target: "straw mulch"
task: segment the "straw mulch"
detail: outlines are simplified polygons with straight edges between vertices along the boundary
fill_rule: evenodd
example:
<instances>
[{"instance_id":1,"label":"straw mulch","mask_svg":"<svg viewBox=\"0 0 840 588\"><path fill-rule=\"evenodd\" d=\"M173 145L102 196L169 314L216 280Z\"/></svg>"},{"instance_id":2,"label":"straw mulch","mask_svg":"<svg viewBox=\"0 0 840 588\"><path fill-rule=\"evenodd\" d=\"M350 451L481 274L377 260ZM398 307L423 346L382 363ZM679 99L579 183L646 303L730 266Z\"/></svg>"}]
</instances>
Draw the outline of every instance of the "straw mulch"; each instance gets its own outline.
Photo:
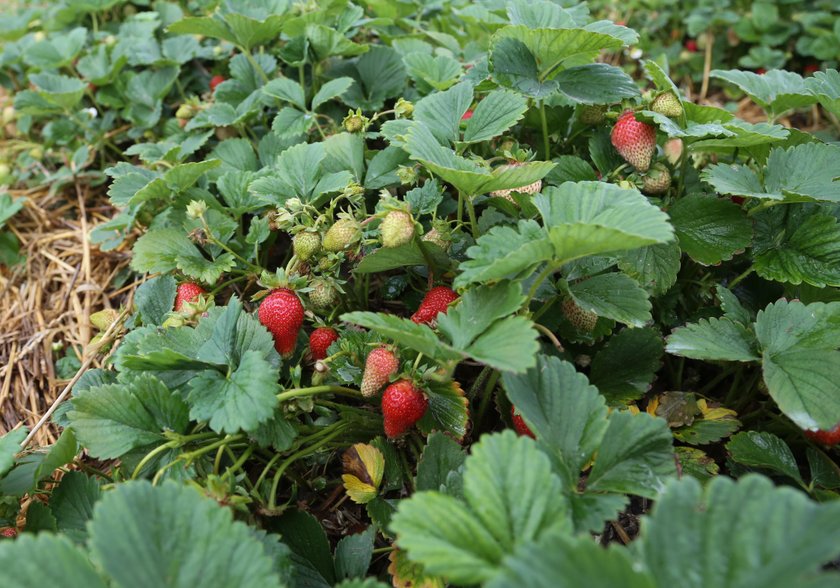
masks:
<instances>
[{"instance_id":1,"label":"straw mulch","mask_svg":"<svg viewBox=\"0 0 840 588\"><path fill-rule=\"evenodd\" d=\"M135 284L119 288L112 287L115 276L128 265L129 257L126 251L102 252L90 245L86 237L94 226L109 219L113 213L101 189L90 190L85 186L71 186L52 194L47 188L11 191L12 197L26 197L25 206L5 227L16 235L26 256L25 261L11 268L0 266L0 410L0 435L22 423L31 429L51 406L68 382L57 377L55 362L69 350L83 365L91 351L88 344L97 333L88 320L91 314L105 308L118 308ZM53 443L57 435L55 428L48 425L41 428L33 439L33 445L42 446ZM99 364L96 358L91 366Z\"/></svg>"}]
</instances>

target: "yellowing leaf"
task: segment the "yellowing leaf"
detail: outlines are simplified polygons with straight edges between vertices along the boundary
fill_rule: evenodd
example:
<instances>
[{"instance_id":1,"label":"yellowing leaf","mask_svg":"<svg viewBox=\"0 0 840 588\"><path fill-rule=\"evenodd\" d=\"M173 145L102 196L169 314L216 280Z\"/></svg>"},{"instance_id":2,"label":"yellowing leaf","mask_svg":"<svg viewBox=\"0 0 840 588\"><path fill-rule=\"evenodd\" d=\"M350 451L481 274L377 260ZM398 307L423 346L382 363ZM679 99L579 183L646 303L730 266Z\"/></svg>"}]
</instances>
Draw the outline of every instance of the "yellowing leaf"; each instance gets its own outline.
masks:
<instances>
[{"instance_id":1,"label":"yellowing leaf","mask_svg":"<svg viewBox=\"0 0 840 588\"><path fill-rule=\"evenodd\" d=\"M421 565L410 561L406 556L404 551L397 550L393 550L389 556L390 564L387 571L392 575L392 583L395 588L444 588L445 584L441 578L435 576L427 575Z\"/></svg>"},{"instance_id":2,"label":"yellowing leaf","mask_svg":"<svg viewBox=\"0 0 840 588\"><path fill-rule=\"evenodd\" d=\"M359 443L354 445L344 453L342 460L345 473L342 476L343 483L349 497L355 502L361 504L368 503L376 497L384 473L385 459L381 452L372 445Z\"/></svg>"}]
</instances>

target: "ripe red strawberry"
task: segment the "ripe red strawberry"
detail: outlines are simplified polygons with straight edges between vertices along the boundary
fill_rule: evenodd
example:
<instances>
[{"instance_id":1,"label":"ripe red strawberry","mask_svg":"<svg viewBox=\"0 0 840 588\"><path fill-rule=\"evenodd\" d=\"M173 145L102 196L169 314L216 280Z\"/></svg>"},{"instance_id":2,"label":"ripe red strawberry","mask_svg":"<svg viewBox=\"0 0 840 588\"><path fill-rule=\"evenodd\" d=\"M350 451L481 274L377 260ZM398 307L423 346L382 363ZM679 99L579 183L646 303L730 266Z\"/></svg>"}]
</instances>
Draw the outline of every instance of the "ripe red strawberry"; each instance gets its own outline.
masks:
<instances>
[{"instance_id":1,"label":"ripe red strawberry","mask_svg":"<svg viewBox=\"0 0 840 588\"><path fill-rule=\"evenodd\" d=\"M687 41L686 39L684 46L686 50L692 53L697 53L698 49L697 41L693 39L688 39Z\"/></svg>"},{"instance_id":2,"label":"ripe red strawberry","mask_svg":"<svg viewBox=\"0 0 840 588\"><path fill-rule=\"evenodd\" d=\"M211 91L215 91L216 87L220 84L225 81L224 77L220 75L216 75L211 78L209 83L209 87Z\"/></svg>"},{"instance_id":3,"label":"ripe red strawberry","mask_svg":"<svg viewBox=\"0 0 840 588\"><path fill-rule=\"evenodd\" d=\"M562 302L561 309L567 320L578 330L584 332L592 332L596 326L598 315L591 311L587 311L582 308L571 298L567 298Z\"/></svg>"},{"instance_id":4,"label":"ripe red strawberry","mask_svg":"<svg viewBox=\"0 0 840 588\"><path fill-rule=\"evenodd\" d=\"M468 109L462 116L461 119L462 121L466 121L472 118L472 117L474 113L472 109Z\"/></svg>"},{"instance_id":5,"label":"ripe red strawberry","mask_svg":"<svg viewBox=\"0 0 840 588\"><path fill-rule=\"evenodd\" d=\"M667 167L661 163L654 163L644 177L642 190L647 194L656 195L666 193L671 185L671 175Z\"/></svg>"},{"instance_id":6,"label":"ripe red strawberry","mask_svg":"<svg viewBox=\"0 0 840 588\"><path fill-rule=\"evenodd\" d=\"M379 347L371 351L366 359L364 372L361 385L361 392L363 396L370 397L377 393L390 379L397 371L399 367L399 363L398 359L393 352L384 347Z\"/></svg>"},{"instance_id":7,"label":"ripe red strawberry","mask_svg":"<svg viewBox=\"0 0 840 588\"><path fill-rule=\"evenodd\" d=\"M835 427L829 430L821 430L813 431L807 430L803 433L810 439L816 442L829 446L840 444L840 422Z\"/></svg>"},{"instance_id":8,"label":"ripe red strawberry","mask_svg":"<svg viewBox=\"0 0 840 588\"><path fill-rule=\"evenodd\" d=\"M284 357L290 356L294 350L298 334L304 319L304 308L299 298L293 291L286 288L281 288L274 290L262 300L258 312L259 321L274 335L276 350Z\"/></svg>"},{"instance_id":9,"label":"ripe red strawberry","mask_svg":"<svg viewBox=\"0 0 840 588\"><path fill-rule=\"evenodd\" d=\"M327 357L327 351L331 344L339 338L338 333L333 329L329 327L318 327L310 335L309 340L310 352L314 360L323 359Z\"/></svg>"},{"instance_id":10,"label":"ripe red strawberry","mask_svg":"<svg viewBox=\"0 0 840 588\"><path fill-rule=\"evenodd\" d=\"M404 211L394 210L387 213L380 225L380 230L383 247L390 248L398 247L407 244L413 239L415 231L414 221L410 214Z\"/></svg>"},{"instance_id":11,"label":"ripe red strawberry","mask_svg":"<svg viewBox=\"0 0 840 588\"><path fill-rule=\"evenodd\" d=\"M760 67L755 70L755 73L759 75L763 75L766 73L766 69Z\"/></svg>"},{"instance_id":12,"label":"ripe red strawberry","mask_svg":"<svg viewBox=\"0 0 840 588\"><path fill-rule=\"evenodd\" d=\"M683 107L676 95L671 92L666 92L656 97L651 104L651 110L672 118L680 117L683 113Z\"/></svg>"},{"instance_id":13,"label":"ripe red strawberry","mask_svg":"<svg viewBox=\"0 0 840 588\"><path fill-rule=\"evenodd\" d=\"M628 110L621 115L614 126L611 133L611 142L621 156L638 170L644 172L649 168L651 158L656 148L656 130L652 125L636 120L633 112Z\"/></svg>"},{"instance_id":14,"label":"ripe red strawberry","mask_svg":"<svg viewBox=\"0 0 840 588\"><path fill-rule=\"evenodd\" d=\"M18 533L16 529L12 527L8 527L0 530L0 537L9 538L13 539L17 537Z\"/></svg>"},{"instance_id":15,"label":"ripe red strawberry","mask_svg":"<svg viewBox=\"0 0 840 588\"><path fill-rule=\"evenodd\" d=\"M525 422L521 415L518 414L514 406L511 406L511 413L513 425L518 435L523 436L528 436L535 439L535 435L534 434Z\"/></svg>"},{"instance_id":16,"label":"ripe red strawberry","mask_svg":"<svg viewBox=\"0 0 840 588\"><path fill-rule=\"evenodd\" d=\"M428 408L428 401L424 394L418 389L412 381L404 379L392 384L386 388L383 394L381 406L384 419L384 428L387 437L391 439L401 436L409 430L416 422L422 418Z\"/></svg>"},{"instance_id":17,"label":"ripe red strawberry","mask_svg":"<svg viewBox=\"0 0 840 588\"><path fill-rule=\"evenodd\" d=\"M820 68L819 64L814 63L810 63L810 64L805 65L803 72L806 75L812 74L820 70Z\"/></svg>"},{"instance_id":18,"label":"ripe red strawberry","mask_svg":"<svg viewBox=\"0 0 840 588\"><path fill-rule=\"evenodd\" d=\"M411 320L416 323L421 324L429 324L435 321L437 315L441 312L446 313L449 304L458 298L457 294L449 288L444 286L437 286L428 291L417 311L412 315Z\"/></svg>"},{"instance_id":19,"label":"ripe red strawberry","mask_svg":"<svg viewBox=\"0 0 840 588\"><path fill-rule=\"evenodd\" d=\"M206 294L206 291L200 286L193 282L185 282L177 286L174 308L175 312L180 310L185 302L195 302L201 294Z\"/></svg>"},{"instance_id":20,"label":"ripe red strawberry","mask_svg":"<svg viewBox=\"0 0 840 588\"><path fill-rule=\"evenodd\" d=\"M734 203L740 206L745 202L745 197L741 196L730 196L730 200Z\"/></svg>"}]
</instances>

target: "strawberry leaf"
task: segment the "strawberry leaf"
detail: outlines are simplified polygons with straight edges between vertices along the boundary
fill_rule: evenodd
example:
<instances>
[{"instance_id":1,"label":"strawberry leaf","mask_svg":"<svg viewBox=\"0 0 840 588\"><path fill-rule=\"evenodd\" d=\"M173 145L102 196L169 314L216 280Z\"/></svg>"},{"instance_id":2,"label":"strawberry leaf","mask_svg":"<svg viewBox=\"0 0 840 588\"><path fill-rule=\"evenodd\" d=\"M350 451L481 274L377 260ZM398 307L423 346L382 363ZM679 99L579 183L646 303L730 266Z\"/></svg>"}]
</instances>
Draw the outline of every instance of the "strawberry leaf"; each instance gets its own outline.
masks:
<instances>
[{"instance_id":1,"label":"strawberry leaf","mask_svg":"<svg viewBox=\"0 0 840 588\"><path fill-rule=\"evenodd\" d=\"M783 475L804 485L797 463L789 446L780 438L770 432L748 431L736 435L726 444L726 448L732 460L740 464L753 468L772 471Z\"/></svg>"},{"instance_id":2,"label":"strawberry leaf","mask_svg":"<svg viewBox=\"0 0 840 588\"><path fill-rule=\"evenodd\" d=\"M0 478L6 474L14 465L15 461L15 457L20 450L20 445L25 438L28 432L27 427L23 426L0 436Z\"/></svg>"},{"instance_id":3,"label":"strawberry leaf","mask_svg":"<svg viewBox=\"0 0 840 588\"><path fill-rule=\"evenodd\" d=\"M551 471L548 458L538 450L532 440L508 432L484 436L466 460L464 476L464 499L460 500L436 491L422 491L401 502L397 512L392 518L391 529L398 534L401 549L406 550L410 559L422 564L428 573L445 576L449 581L460 584L476 584L489 580L497 574L504 557L518 546L550 532L567 531L571 527L560 481Z\"/></svg>"},{"instance_id":4,"label":"strawberry leaf","mask_svg":"<svg viewBox=\"0 0 840 588\"><path fill-rule=\"evenodd\" d=\"M158 443L165 440L164 431L185 433L189 422L187 406L159 380L150 375L140 375L127 384L110 384L92 387L81 391L72 399L72 409L67 415L70 428L93 456L103 459L116 458L136 448Z\"/></svg>"},{"instance_id":5,"label":"strawberry leaf","mask_svg":"<svg viewBox=\"0 0 840 588\"><path fill-rule=\"evenodd\" d=\"M520 94L505 90L498 90L492 92L483 98L474 111L472 118L468 120L463 138L465 142L471 143L489 140L504 133L524 116L528 106L525 98Z\"/></svg>"},{"instance_id":6,"label":"strawberry leaf","mask_svg":"<svg viewBox=\"0 0 840 588\"><path fill-rule=\"evenodd\" d=\"M661 335L651 328L642 329L625 329L614 335L594 357L591 365L590 380L612 405L629 402L640 398L647 392L655 378L656 373L660 368L664 347Z\"/></svg>"},{"instance_id":7,"label":"strawberry leaf","mask_svg":"<svg viewBox=\"0 0 840 588\"><path fill-rule=\"evenodd\" d=\"M57 585L82 586L89 588L106 588L107 585L91 562L88 555L64 536L47 533L33 534L27 533L13 541L5 541L0 544L0 583L5 586L37 586L49 582Z\"/></svg>"},{"instance_id":8,"label":"strawberry leaf","mask_svg":"<svg viewBox=\"0 0 840 588\"><path fill-rule=\"evenodd\" d=\"M664 294L676 283L681 264L681 253L680 246L675 242L648 246L621 253L618 259L618 267L626 274L634 279L652 295L656 296Z\"/></svg>"},{"instance_id":9,"label":"strawberry leaf","mask_svg":"<svg viewBox=\"0 0 840 588\"><path fill-rule=\"evenodd\" d=\"M147 482L127 482L105 495L95 508L90 527L89 545L93 557L115 584L127 588L147 586L187 587L202 584L225 586L261 586L279 588L281 584L274 570L274 563L263 545L245 523L233 521L232 511L221 507L213 500L203 496L190 486L167 482L156 488Z\"/></svg>"},{"instance_id":10,"label":"strawberry leaf","mask_svg":"<svg viewBox=\"0 0 840 588\"><path fill-rule=\"evenodd\" d=\"M598 275L575 283L570 286L570 291L575 302L585 310L595 312L599 317L603 317L632 326L640 327L651 320L651 304L645 291L637 282L628 276L618 272L611 272Z\"/></svg>"},{"instance_id":11,"label":"strawberry leaf","mask_svg":"<svg viewBox=\"0 0 840 588\"><path fill-rule=\"evenodd\" d=\"M735 254L742 252L750 244L752 232L751 224L739 206L729 200L697 195L692 195L676 201L669 211L681 249L696 261L704 265L717 265L722 261L731 259Z\"/></svg>"},{"instance_id":12,"label":"strawberry leaf","mask_svg":"<svg viewBox=\"0 0 840 588\"><path fill-rule=\"evenodd\" d=\"M217 432L234 433L240 430L248 432L256 431L260 425L272 417L278 402L276 396L280 391L278 370L269 363L259 351L249 350L244 352L236 370L227 375L215 370L207 370L200 373L189 382L190 391L187 397L191 418L208 421L211 429Z\"/></svg>"},{"instance_id":13,"label":"strawberry leaf","mask_svg":"<svg viewBox=\"0 0 840 588\"><path fill-rule=\"evenodd\" d=\"M695 359L752 362L760 359L754 334L750 328L726 318L702 319L697 323L684 326L674 330L667 340L666 350L672 354Z\"/></svg>"},{"instance_id":14,"label":"strawberry leaf","mask_svg":"<svg viewBox=\"0 0 840 588\"><path fill-rule=\"evenodd\" d=\"M813 104L818 100L808 88L805 80L797 73L780 70L771 70L761 75L749 71L729 70L712 70L710 74L712 78L722 79L736 86L743 91L771 117L775 118L789 110Z\"/></svg>"}]
</instances>

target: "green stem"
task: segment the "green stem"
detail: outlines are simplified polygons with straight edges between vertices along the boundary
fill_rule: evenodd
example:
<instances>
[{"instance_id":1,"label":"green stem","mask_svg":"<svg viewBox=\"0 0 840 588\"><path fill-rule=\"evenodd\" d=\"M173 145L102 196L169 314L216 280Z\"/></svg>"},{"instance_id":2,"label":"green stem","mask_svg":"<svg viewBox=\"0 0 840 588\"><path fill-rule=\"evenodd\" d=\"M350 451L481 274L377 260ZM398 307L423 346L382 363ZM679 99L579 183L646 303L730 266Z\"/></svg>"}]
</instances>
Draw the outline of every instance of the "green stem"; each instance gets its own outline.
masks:
<instances>
[{"instance_id":1,"label":"green stem","mask_svg":"<svg viewBox=\"0 0 840 588\"><path fill-rule=\"evenodd\" d=\"M315 452L343 432L346 427L338 427L331 433L318 442L307 448L299 451L292 455L283 462L278 469L273 478L268 507L268 511L273 511L276 506L276 497L280 479L284 473L296 460Z\"/></svg>"},{"instance_id":2,"label":"green stem","mask_svg":"<svg viewBox=\"0 0 840 588\"><path fill-rule=\"evenodd\" d=\"M535 279L530 289L529 290L524 308L528 308L532 299L535 295L543 281L549 277L553 272L557 270L557 266L553 264L549 263L539 275Z\"/></svg>"},{"instance_id":3,"label":"green stem","mask_svg":"<svg viewBox=\"0 0 840 588\"><path fill-rule=\"evenodd\" d=\"M744 279L750 275L754 270L754 266L750 265L745 271L740 274L727 284L728 290L733 288Z\"/></svg>"},{"instance_id":4,"label":"green stem","mask_svg":"<svg viewBox=\"0 0 840 588\"><path fill-rule=\"evenodd\" d=\"M230 466L226 471L225 476L232 475L232 473L241 468L254 451L254 446L251 444L235 463Z\"/></svg>"},{"instance_id":5,"label":"green stem","mask_svg":"<svg viewBox=\"0 0 840 588\"><path fill-rule=\"evenodd\" d=\"M350 388L339 386L322 385L318 386L289 390L283 392L277 395L278 401L283 402L298 397L302 397L315 395L323 393L331 393L349 396L357 398L361 398L361 392Z\"/></svg>"},{"instance_id":6,"label":"green stem","mask_svg":"<svg viewBox=\"0 0 840 588\"><path fill-rule=\"evenodd\" d=\"M254 58L250 51L244 49L240 47L240 49L246 57L246 58L257 73L263 81L264 83L268 83L269 80L266 74L261 67Z\"/></svg>"},{"instance_id":7,"label":"green stem","mask_svg":"<svg viewBox=\"0 0 840 588\"><path fill-rule=\"evenodd\" d=\"M545 101L541 99L540 104L540 114L543 138L544 158L546 161L550 160L550 147L548 129L546 113L545 108Z\"/></svg>"},{"instance_id":8,"label":"green stem","mask_svg":"<svg viewBox=\"0 0 840 588\"><path fill-rule=\"evenodd\" d=\"M476 217L475 209L472 200L472 196L466 195L465 200L466 206L470 221L471 231L473 238L478 239L480 233Z\"/></svg>"},{"instance_id":9,"label":"green stem","mask_svg":"<svg viewBox=\"0 0 840 588\"><path fill-rule=\"evenodd\" d=\"M475 422L475 431L478 432L482 423L490 402L490 399L500 376L500 372L495 371L488 380L481 400Z\"/></svg>"},{"instance_id":10,"label":"green stem","mask_svg":"<svg viewBox=\"0 0 840 588\"><path fill-rule=\"evenodd\" d=\"M172 449L178 446L178 441L170 441L159 446L144 456L142 460L138 464L133 471L131 477L132 480L137 478L137 477L144 467L160 454L170 449Z\"/></svg>"},{"instance_id":11,"label":"green stem","mask_svg":"<svg viewBox=\"0 0 840 588\"><path fill-rule=\"evenodd\" d=\"M220 447L245 438L243 434L238 434L236 435L229 435L222 439L193 451L181 455L179 459L185 460L188 463L200 456L213 451Z\"/></svg>"}]
</instances>

